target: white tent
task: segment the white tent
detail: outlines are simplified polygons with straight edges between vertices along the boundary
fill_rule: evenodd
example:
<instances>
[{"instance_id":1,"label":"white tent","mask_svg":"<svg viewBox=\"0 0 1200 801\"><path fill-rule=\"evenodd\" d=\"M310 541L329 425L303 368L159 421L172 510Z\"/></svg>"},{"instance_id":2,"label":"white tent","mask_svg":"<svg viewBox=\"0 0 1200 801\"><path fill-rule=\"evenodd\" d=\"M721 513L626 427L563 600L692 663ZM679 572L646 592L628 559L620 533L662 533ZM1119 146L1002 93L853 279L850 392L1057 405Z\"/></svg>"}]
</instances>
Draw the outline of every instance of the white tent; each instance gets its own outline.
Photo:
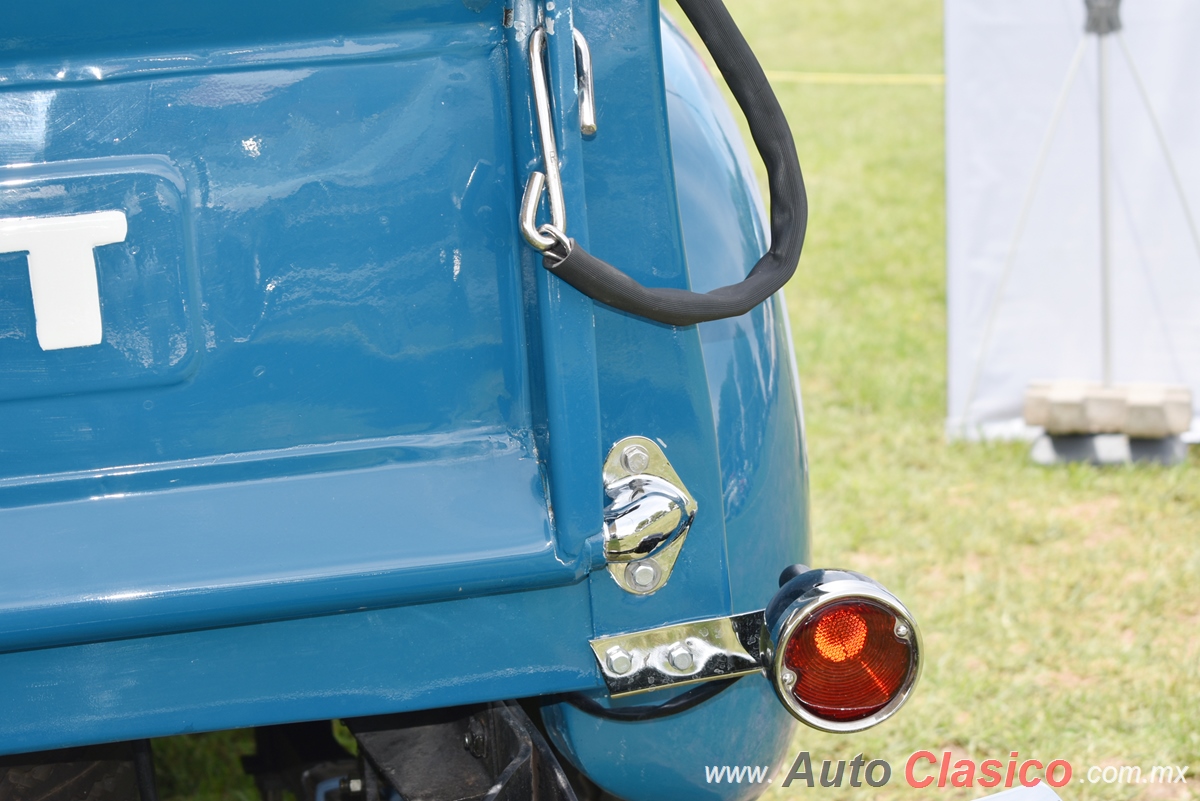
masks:
<instances>
[{"instance_id":1,"label":"white tent","mask_svg":"<svg viewBox=\"0 0 1200 801\"><path fill-rule=\"evenodd\" d=\"M1029 434L1022 421L1022 394L1031 380L1102 379L1102 316L1098 36L1084 34L1085 0L945 0L949 339L948 434L957 437L1017 437ZM1111 371L1115 382L1143 381L1186 385L1200 399L1200 242L1196 215L1200 213L1200 3L1195 0L1127 0L1121 5L1122 31L1108 36L1109 202ZM1199 417L1188 439L1200 436Z\"/></svg>"}]
</instances>

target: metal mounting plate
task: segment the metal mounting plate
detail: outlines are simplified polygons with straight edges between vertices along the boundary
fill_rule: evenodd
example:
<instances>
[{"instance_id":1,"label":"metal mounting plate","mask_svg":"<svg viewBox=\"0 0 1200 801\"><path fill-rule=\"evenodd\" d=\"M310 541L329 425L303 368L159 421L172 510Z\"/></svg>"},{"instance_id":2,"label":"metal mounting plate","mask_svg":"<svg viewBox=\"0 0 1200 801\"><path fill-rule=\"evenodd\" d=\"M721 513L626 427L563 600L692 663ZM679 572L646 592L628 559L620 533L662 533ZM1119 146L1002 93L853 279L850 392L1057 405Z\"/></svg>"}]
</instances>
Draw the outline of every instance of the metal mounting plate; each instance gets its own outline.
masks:
<instances>
[{"instance_id":1,"label":"metal mounting plate","mask_svg":"<svg viewBox=\"0 0 1200 801\"><path fill-rule=\"evenodd\" d=\"M602 476L605 488L612 498L615 494L613 489L626 479L639 475L653 476L664 480L673 486L684 502L683 509L689 521L680 535L660 550L644 558L632 561L609 561L608 572L621 588L633 594L649 595L664 587L670 576L698 507L696 502L670 463L659 444L645 437L631 436L618 441L610 450L604 462ZM639 582L644 576L649 579Z\"/></svg>"},{"instance_id":2,"label":"metal mounting plate","mask_svg":"<svg viewBox=\"0 0 1200 801\"><path fill-rule=\"evenodd\" d=\"M738 676L763 671L760 659L764 612L760 610L730 617L713 618L595 639L591 645L610 693L614 698L675 686Z\"/></svg>"}]
</instances>

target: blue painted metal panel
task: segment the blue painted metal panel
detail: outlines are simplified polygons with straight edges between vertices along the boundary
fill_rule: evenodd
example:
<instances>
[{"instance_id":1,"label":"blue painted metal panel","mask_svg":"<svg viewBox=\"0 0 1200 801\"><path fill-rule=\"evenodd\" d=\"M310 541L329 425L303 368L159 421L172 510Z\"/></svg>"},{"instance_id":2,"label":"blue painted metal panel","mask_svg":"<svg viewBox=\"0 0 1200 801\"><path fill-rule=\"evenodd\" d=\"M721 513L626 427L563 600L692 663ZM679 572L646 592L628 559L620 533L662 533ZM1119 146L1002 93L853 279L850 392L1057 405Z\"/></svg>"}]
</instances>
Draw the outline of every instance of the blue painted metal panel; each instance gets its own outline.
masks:
<instances>
[{"instance_id":1,"label":"blue painted metal panel","mask_svg":"<svg viewBox=\"0 0 1200 801\"><path fill-rule=\"evenodd\" d=\"M380 56L380 42L306 43L271 55L266 68L225 65L144 75L136 69L111 81L69 81L49 92L30 88L16 76L4 86L0 135L13 157L54 165L83 158L102 160L159 153L184 178L194 226L201 362L186 385L149 394L114 382L105 397L70 396L8 406L3 476L44 474L473 427L530 429L522 340L518 340L520 288L511 233L515 202L507 86L493 62L503 56L499 20L486 27L474 24L392 41ZM154 253L138 232L147 205L119 184L84 194L64 179L38 181L43 195L58 194L58 214L116 207L135 220L130 240L108 248L148 273ZM148 340L152 331L110 316L104 335L110 345ZM339 50L341 61L312 63L310 51ZM158 354L130 347L125 360L156 359ZM14 322L8 336L29 341L30 331ZM49 198L24 213L48 213L55 205ZM111 304L124 300L115 285ZM166 236L152 221L145 229Z\"/></svg>"},{"instance_id":2,"label":"blue painted metal panel","mask_svg":"<svg viewBox=\"0 0 1200 801\"><path fill-rule=\"evenodd\" d=\"M6 342L19 357L0 359L0 374L21 390L1 406L7 423L0 433L0 527L8 550L0 622L0 687L13 726L0 737L2 751L428 707L597 687L588 586L577 582L596 558L585 542L600 526L600 446L591 303L547 276L515 234L515 206L534 155L525 57L498 4L351 4L331 9L293 9L272 29L258 7L212 26L217 7L122 7L113 17L52 27L40 11L12 24L0 60L0 157L13 166L0 176L4 215L52 215L119 208L130 222L126 241L96 250L106 339L90 355L91 377L63 366L80 354L40 352L33 340L34 316L20 254L4 257ZM581 239L587 231L572 83L555 80L563 174ZM557 78L574 70L565 5L564 31L549 48ZM184 338L185 371L161 347L162 319ZM131 289L123 274L154 277L161 266L169 281ZM152 320L138 302L152 289L165 312ZM489 598L393 607L487 593ZM152 339L148 351L119 345Z\"/></svg>"},{"instance_id":3,"label":"blue painted metal panel","mask_svg":"<svg viewBox=\"0 0 1200 801\"><path fill-rule=\"evenodd\" d=\"M590 632L585 584L557 589L488 597L0 655L0 695L4 700L4 724L0 740L0 754L57 747L268 724L421 709L569 690L594 683L594 661L585 643Z\"/></svg>"},{"instance_id":4,"label":"blue painted metal panel","mask_svg":"<svg viewBox=\"0 0 1200 801\"><path fill-rule=\"evenodd\" d=\"M168 21L218 44L238 38L253 15L216 35L193 9L147 11L144 42L129 52L107 53L110 19L94 30L69 23L49 36L36 20L13 21L30 62L0 64L0 148L7 159L35 163L0 170L0 215L16 218L120 209L130 221L126 241L96 249L105 340L98 346L46 352L38 347L24 254L0 255L0 381L5 427L0 433L0 524L6 534L0 646L7 649L279 618L520 587L551 586L578 579L584 538L598 529L599 501L592 496L571 519L569 553L558 555L534 441L518 255L526 250L513 236L517 190L504 30L499 5L488 14L400 6L385 23L373 7L344 8L311 34L367 22L392 34L271 44L264 47L153 53L153 47L179 47ZM585 458L598 484L595 437L555 477L562 497L575 492ZM589 371L576 337L556 362ZM590 332L590 302L576 303L566 318ZM587 420L552 417L549 427L583 432ZM585 398L578 383L552 376L551 385ZM62 48L74 58L38 65Z\"/></svg>"},{"instance_id":5,"label":"blue painted metal panel","mask_svg":"<svg viewBox=\"0 0 1200 801\"><path fill-rule=\"evenodd\" d=\"M73 0L50 0L30 5L6 4L0 8L0 24L7 33L0 45L0 63L16 66L14 74L43 80L52 85L78 77L86 81L101 79L89 69L103 57L111 67L139 63L148 68L181 69L203 64L208 54L224 52L249 65L276 51L317 59L336 54L371 54L356 47L367 34L400 35L432 52L455 35L454 27L493 28L500 19L500 3L489 0L446 2L439 0L345 0L336 4L263 0L250 4L237 0L209 0L203 3L162 3L155 0L124 0L120 3L82 4ZM309 42L303 49L282 43Z\"/></svg>"},{"instance_id":6,"label":"blue painted metal panel","mask_svg":"<svg viewBox=\"0 0 1200 801\"><path fill-rule=\"evenodd\" d=\"M526 293L526 328L530 343L534 433L539 456L544 460L551 515L562 551L570 556L582 553L587 538L599 533L602 510L600 433L593 301L549 275L542 267L540 255L525 244L514 231L520 243L520 258ZM573 6L565 0L548 17L558 25L547 25L546 55L554 110L554 124L570 235L586 245L588 238L575 78L576 70L570 24ZM514 142L519 176L518 187L523 187L530 171L544 171L530 83L529 36L540 22L543 8L532 0L514 0L507 36L513 103ZM550 219L544 211L541 220Z\"/></svg>"},{"instance_id":7,"label":"blue painted metal panel","mask_svg":"<svg viewBox=\"0 0 1200 801\"><path fill-rule=\"evenodd\" d=\"M715 430L721 481L706 501L700 493L697 520L721 510L728 549L728 579L704 550L694 548L691 534L684 552L701 559L682 560L668 587L650 599L630 599L602 610L596 600L596 620L618 628L624 620L646 621L668 609L679 620L702 616L673 606L669 592L682 590L687 603L707 600L696 588L697 582L719 582L733 593L725 602L738 612L762 608L776 589L780 568L808 558L807 504L802 437L793 362L781 303L775 298L744 317L698 325L703 367L707 373L711 420L702 425L684 415L694 443L706 439L700 432ZM598 719L565 704L547 707L544 714L551 736L572 761L602 787L622 798L746 799L759 796L763 786L708 783L705 766L736 765L775 766L788 746L796 724L779 703L765 677L750 676L699 708L665 719L630 724ZM741 280L766 247L765 219L739 133L704 65L675 27L664 20L662 46L672 162L692 288L704 291ZM669 369L655 371L642 361L624 379L631 388L653 376L652 389L642 389L641 415L672 432L670 418L683 404L661 408L657 399L666 394L661 376L674 377L671 363L648 331L641 337L624 334L622 357L645 347ZM605 421L631 422L621 411L638 407L636 391L626 387L627 403L604 404ZM618 705L659 703L664 699L655 693L623 699ZM598 314L598 332L611 334L617 323L606 329L604 316ZM602 377L606 366L617 367L601 357ZM680 475L691 487L689 475L681 467ZM675 332L679 341L687 342L686 332Z\"/></svg>"},{"instance_id":8,"label":"blue painted metal panel","mask_svg":"<svg viewBox=\"0 0 1200 801\"><path fill-rule=\"evenodd\" d=\"M6 532L6 557L0 564L0 651L248 622L567 583L578 580L584 573L555 555L539 481L521 443L496 437L421 448L403 439L338 456L394 461L380 466L151 492L110 494L103 498L0 510L0 530ZM413 458L412 454L432 451L442 458Z\"/></svg>"},{"instance_id":9,"label":"blue painted metal panel","mask_svg":"<svg viewBox=\"0 0 1200 801\"><path fill-rule=\"evenodd\" d=\"M699 334L695 327L678 328L638 318L598 305L596 311L602 440L608 445L633 434L659 440L677 473L698 502L697 515L668 584L651 596L635 596L621 590L605 572L591 576L595 625L598 635L658 626L670 621L729 614L730 603L717 446L708 392L699 378L705 374ZM688 280L671 157L657 6L634 0L583 5L576 10L576 24L589 38L596 67L598 134L584 149L592 253L649 285L687 287Z\"/></svg>"},{"instance_id":10,"label":"blue painted metal panel","mask_svg":"<svg viewBox=\"0 0 1200 801\"><path fill-rule=\"evenodd\" d=\"M542 714L549 733L557 744L569 743L568 757L606 790L628 801L674 800L687 801L745 801L759 796L771 785L708 783L705 768L727 765L775 768L788 748L796 723L782 707L767 681L751 676L693 710L656 721L629 723L599 720L564 704L552 707Z\"/></svg>"}]
</instances>

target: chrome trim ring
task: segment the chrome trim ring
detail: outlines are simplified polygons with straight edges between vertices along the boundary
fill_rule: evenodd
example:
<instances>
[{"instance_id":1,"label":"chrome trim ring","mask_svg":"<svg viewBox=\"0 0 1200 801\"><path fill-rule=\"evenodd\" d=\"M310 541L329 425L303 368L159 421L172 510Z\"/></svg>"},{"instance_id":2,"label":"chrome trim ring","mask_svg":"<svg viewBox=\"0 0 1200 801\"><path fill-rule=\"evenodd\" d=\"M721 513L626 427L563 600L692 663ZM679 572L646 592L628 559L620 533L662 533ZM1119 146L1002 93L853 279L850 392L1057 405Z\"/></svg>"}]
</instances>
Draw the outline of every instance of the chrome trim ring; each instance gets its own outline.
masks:
<instances>
[{"instance_id":1,"label":"chrome trim ring","mask_svg":"<svg viewBox=\"0 0 1200 801\"><path fill-rule=\"evenodd\" d=\"M818 585L795 601L783 619L778 635L768 631L766 656L770 669L771 683L783 704L797 719L818 730L833 733L848 733L861 731L876 725L890 717L905 703L915 687L921 673L923 649L920 632L913 616L897 598L876 583L857 579L836 579ZM797 678L783 663L784 648L776 648L776 643L786 643L800 625L818 611L837 602L856 599L873 601L885 607L908 625L908 634L901 638L909 641L915 665L897 693L882 709L861 719L849 721L836 721L821 717L804 708L784 683L790 675L793 686Z\"/></svg>"}]
</instances>

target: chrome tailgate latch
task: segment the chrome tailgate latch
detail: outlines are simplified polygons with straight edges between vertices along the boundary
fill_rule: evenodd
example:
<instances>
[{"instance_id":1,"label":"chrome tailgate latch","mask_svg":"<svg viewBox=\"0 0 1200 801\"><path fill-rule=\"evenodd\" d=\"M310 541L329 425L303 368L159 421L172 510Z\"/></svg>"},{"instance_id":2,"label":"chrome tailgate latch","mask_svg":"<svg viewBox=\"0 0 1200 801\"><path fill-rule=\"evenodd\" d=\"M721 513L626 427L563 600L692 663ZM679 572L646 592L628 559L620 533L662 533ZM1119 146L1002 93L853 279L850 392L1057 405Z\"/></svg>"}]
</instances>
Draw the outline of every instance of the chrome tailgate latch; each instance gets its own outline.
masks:
<instances>
[{"instance_id":1,"label":"chrome tailgate latch","mask_svg":"<svg viewBox=\"0 0 1200 801\"><path fill-rule=\"evenodd\" d=\"M610 501L604 512L604 553L609 573L621 588L637 595L648 595L660 589L668 580L696 513L696 501L683 484L658 444L646 437L627 437L615 444L605 460L603 471L604 489Z\"/></svg>"}]
</instances>

